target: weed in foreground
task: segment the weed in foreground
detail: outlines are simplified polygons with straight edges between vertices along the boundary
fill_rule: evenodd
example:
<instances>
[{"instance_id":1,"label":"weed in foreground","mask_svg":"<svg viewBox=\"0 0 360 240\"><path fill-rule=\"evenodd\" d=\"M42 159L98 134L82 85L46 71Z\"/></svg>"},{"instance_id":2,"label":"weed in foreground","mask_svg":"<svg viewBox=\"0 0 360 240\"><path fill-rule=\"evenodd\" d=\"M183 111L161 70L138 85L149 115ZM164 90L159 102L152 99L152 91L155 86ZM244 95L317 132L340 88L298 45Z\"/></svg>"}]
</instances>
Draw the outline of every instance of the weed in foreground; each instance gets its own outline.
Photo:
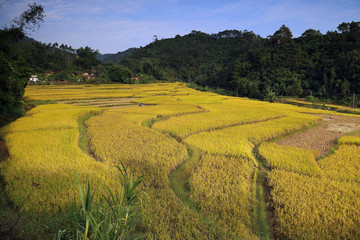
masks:
<instances>
[{"instance_id":1,"label":"weed in foreground","mask_svg":"<svg viewBox=\"0 0 360 240\"><path fill-rule=\"evenodd\" d=\"M120 185L116 191L112 191L107 185L108 194L102 194L102 201L98 202L93 202L95 193L92 191L88 180L84 189L77 174L79 194L81 205L81 213L82 219L76 223L78 227L76 232L68 232L67 229L59 231L56 237L58 239L67 239L70 235L73 238L86 240L91 239L116 239L120 240L126 238L132 233L131 229L135 227L132 224L133 220L137 217L139 204L142 204L142 199L140 194L144 194L147 198L147 194L143 191L138 190L139 185L145 176L143 175L134 180L133 177L133 168L131 166L129 171L120 160L121 166L115 166L119 172L119 183Z\"/></svg>"}]
</instances>

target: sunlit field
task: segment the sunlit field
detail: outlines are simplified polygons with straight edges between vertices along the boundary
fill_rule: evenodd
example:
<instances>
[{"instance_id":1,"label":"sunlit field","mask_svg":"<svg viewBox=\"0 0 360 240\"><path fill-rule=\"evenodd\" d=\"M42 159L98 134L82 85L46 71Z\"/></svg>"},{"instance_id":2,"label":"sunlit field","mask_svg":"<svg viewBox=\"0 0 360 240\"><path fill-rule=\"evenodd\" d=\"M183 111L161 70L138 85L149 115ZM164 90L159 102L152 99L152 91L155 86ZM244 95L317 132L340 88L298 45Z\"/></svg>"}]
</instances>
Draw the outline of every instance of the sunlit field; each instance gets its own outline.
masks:
<instances>
[{"instance_id":1,"label":"sunlit field","mask_svg":"<svg viewBox=\"0 0 360 240\"><path fill-rule=\"evenodd\" d=\"M25 94L26 100L52 100L51 104L37 106L21 118L1 129L9 152L8 160L1 162L1 171L6 183L6 192L15 206L23 211L36 214L51 214L63 211L72 204L79 204L76 172L83 183L88 179L96 192L105 192L105 184L115 189L113 166L122 162L127 166L133 165L136 176L146 175L140 188L148 194L141 207L140 221L137 229L139 238L150 239L261 239L263 235L256 225L256 208L258 183L256 179L259 170L265 174L264 191L268 225L271 229L268 238L283 239L357 239L360 235L360 138L355 135L358 128L339 139L327 156L318 159L316 152L304 148L278 145L277 140L323 123L322 115L332 116L335 112L318 109L303 108L292 105L266 102L244 98L238 98L196 91L181 83L141 85L118 85L28 86ZM195 160L199 162L189 170L190 176L185 179L170 179L171 174L191 158L190 152L199 152ZM82 151L79 146L79 117L92 114L85 122L88 152ZM181 181L186 182L185 198L170 186Z\"/></svg>"}]
</instances>

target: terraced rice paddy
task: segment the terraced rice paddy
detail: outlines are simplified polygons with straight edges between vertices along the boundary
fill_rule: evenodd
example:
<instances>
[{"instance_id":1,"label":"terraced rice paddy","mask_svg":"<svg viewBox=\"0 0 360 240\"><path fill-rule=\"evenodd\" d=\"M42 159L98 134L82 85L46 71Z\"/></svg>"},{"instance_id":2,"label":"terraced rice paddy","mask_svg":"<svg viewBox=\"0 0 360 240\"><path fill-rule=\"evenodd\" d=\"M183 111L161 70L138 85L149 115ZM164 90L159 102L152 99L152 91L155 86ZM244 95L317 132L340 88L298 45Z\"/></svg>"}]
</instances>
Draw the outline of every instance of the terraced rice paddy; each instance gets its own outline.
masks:
<instances>
[{"instance_id":1,"label":"terraced rice paddy","mask_svg":"<svg viewBox=\"0 0 360 240\"><path fill-rule=\"evenodd\" d=\"M101 192L105 183L113 187L113 165L118 164L120 159L126 166L133 165L136 175L147 175L141 188L150 196L142 205L137 235L145 239L311 239L356 239L360 234L360 174L360 139L357 132L360 117L327 111L218 95L213 93L198 92L179 83L142 85L58 86L31 86L26 89L26 97L31 100L51 100L58 103L35 107L27 115L2 129L9 152L9 158L1 163L1 172L6 182L6 192L17 207L27 212L49 214L60 211L77 201L75 173L78 172L83 182L88 177L92 185ZM90 113L97 113L85 122L90 155L86 155L78 147L78 118ZM333 136L328 125L336 122L352 129ZM327 156L330 149L339 137L337 149ZM328 133L327 138L319 134L320 130ZM317 141L310 142L317 135L321 136ZM330 136L332 141L322 142ZM325 145L325 151L318 151Z\"/></svg>"},{"instance_id":2,"label":"terraced rice paddy","mask_svg":"<svg viewBox=\"0 0 360 240\"><path fill-rule=\"evenodd\" d=\"M92 99L72 100L67 100L57 101L57 103L68 104L80 106L88 106L107 107L112 107L127 106L131 106L138 105L134 101L138 98L132 98L128 97L130 98L106 98Z\"/></svg>"}]
</instances>

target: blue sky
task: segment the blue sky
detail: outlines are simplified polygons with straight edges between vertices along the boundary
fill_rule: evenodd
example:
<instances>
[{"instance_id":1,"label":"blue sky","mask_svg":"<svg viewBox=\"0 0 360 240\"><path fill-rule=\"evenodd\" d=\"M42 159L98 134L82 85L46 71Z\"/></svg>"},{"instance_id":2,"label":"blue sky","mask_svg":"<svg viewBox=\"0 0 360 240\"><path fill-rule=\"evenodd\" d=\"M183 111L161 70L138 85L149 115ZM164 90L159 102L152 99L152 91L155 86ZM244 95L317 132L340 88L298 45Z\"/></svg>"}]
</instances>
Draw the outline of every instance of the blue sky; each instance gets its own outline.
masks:
<instances>
[{"instance_id":1,"label":"blue sky","mask_svg":"<svg viewBox=\"0 0 360 240\"><path fill-rule=\"evenodd\" d=\"M360 21L360 0L345 0L341 1L327 0L298 1L294 0L250 0L246 1L240 0L236 1L226 0L187 0L183 1L179 0L105 0L101 1L89 0L73 0L69 1L53 0L34 0L30 1L18 0L0 0L0 26L4 26L27 9L27 5L34 1L44 6L46 18L40 29L29 35L35 39L44 43L55 42L66 44L76 48L88 46L102 53L115 53L133 47L145 46L153 40L153 36L157 35L159 39L166 38L171 38L178 34L184 35L194 30L210 33L216 33L220 31L233 29L253 31L263 37L273 34L283 24L289 27L295 37L299 36L306 30L311 28L322 32L335 31L338 25L343 22Z\"/></svg>"}]
</instances>

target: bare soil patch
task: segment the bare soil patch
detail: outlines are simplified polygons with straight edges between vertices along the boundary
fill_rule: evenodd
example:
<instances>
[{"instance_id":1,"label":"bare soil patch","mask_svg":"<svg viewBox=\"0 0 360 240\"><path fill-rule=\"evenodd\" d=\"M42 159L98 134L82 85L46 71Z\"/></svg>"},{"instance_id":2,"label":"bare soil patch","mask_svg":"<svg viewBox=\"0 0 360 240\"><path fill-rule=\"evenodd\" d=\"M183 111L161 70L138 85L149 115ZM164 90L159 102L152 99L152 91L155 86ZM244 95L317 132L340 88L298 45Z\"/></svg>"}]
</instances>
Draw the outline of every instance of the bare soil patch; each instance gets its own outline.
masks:
<instances>
[{"instance_id":1,"label":"bare soil patch","mask_svg":"<svg viewBox=\"0 0 360 240\"><path fill-rule=\"evenodd\" d=\"M61 103L77 105L92 105L108 103L128 103L132 101L138 99L136 98L100 98L98 99L83 99L71 100L57 101L57 103Z\"/></svg>"},{"instance_id":2,"label":"bare soil patch","mask_svg":"<svg viewBox=\"0 0 360 240\"><path fill-rule=\"evenodd\" d=\"M119 105L117 106L112 106L107 108L110 109L117 109L121 108L134 107L139 105Z\"/></svg>"},{"instance_id":3,"label":"bare soil patch","mask_svg":"<svg viewBox=\"0 0 360 240\"><path fill-rule=\"evenodd\" d=\"M100 106L117 105L130 105L128 104L136 105L136 103L128 102L121 101L123 102L118 101L120 102L100 102L92 103L94 102L90 103L77 103L72 105L81 106Z\"/></svg>"},{"instance_id":4,"label":"bare soil patch","mask_svg":"<svg viewBox=\"0 0 360 240\"><path fill-rule=\"evenodd\" d=\"M307 149L317 151L319 156L325 156L330 150L338 138L360 129L360 117L356 117L335 115L317 115L321 117L323 124L317 127L312 128L291 136L285 138L278 141L277 144L282 145L293 146Z\"/></svg>"}]
</instances>

